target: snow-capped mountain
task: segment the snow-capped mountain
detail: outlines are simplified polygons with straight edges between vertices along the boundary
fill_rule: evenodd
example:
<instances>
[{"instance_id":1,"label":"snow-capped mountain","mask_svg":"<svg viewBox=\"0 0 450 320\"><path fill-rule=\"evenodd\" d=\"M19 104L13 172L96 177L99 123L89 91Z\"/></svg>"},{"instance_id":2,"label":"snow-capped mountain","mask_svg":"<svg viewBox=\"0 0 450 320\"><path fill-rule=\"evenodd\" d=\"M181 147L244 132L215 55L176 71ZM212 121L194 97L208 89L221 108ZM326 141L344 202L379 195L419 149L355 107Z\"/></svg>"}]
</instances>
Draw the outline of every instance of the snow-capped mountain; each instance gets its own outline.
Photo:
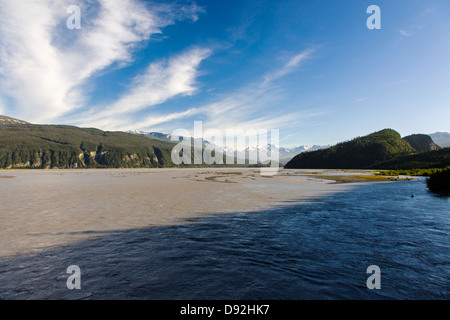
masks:
<instances>
[{"instance_id":1,"label":"snow-capped mountain","mask_svg":"<svg viewBox=\"0 0 450 320\"><path fill-rule=\"evenodd\" d=\"M319 146L321 145L314 145L307 150L308 151L314 151L322 149L325 149L331 147L331 145Z\"/></svg>"},{"instance_id":2,"label":"snow-capped mountain","mask_svg":"<svg viewBox=\"0 0 450 320\"><path fill-rule=\"evenodd\" d=\"M0 115L0 125L7 124L29 124L28 122L24 121L9 117Z\"/></svg>"},{"instance_id":3,"label":"snow-capped mountain","mask_svg":"<svg viewBox=\"0 0 450 320\"><path fill-rule=\"evenodd\" d=\"M429 134L429 135L433 140L436 144L443 148L445 148L450 147L450 133L446 132L435 132L437 133Z\"/></svg>"},{"instance_id":4,"label":"snow-capped mountain","mask_svg":"<svg viewBox=\"0 0 450 320\"><path fill-rule=\"evenodd\" d=\"M159 139L166 141L172 141L172 135L170 134L165 134L157 132L148 132L137 130L130 130L125 132L138 135L150 135ZM175 137L175 142L178 138L179 137Z\"/></svg>"},{"instance_id":5,"label":"snow-capped mountain","mask_svg":"<svg viewBox=\"0 0 450 320\"><path fill-rule=\"evenodd\" d=\"M280 163L284 164L291 160L295 156L303 152L313 151L330 147L331 146L321 146L315 145L311 147L308 147L304 145L299 146L292 148L279 147L271 144L266 145L268 146L251 146L245 149L245 151L255 151L259 152L259 151L263 152L278 151Z\"/></svg>"},{"instance_id":6,"label":"snow-capped mountain","mask_svg":"<svg viewBox=\"0 0 450 320\"><path fill-rule=\"evenodd\" d=\"M185 139L193 139L191 140L192 146L195 142L199 142L201 143L203 147L205 147L210 144L208 141L201 138L197 138L195 139L188 137L184 137L170 134L166 134L157 132L148 132L136 130L130 130L125 132L140 135L149 135L162 140L169 142L175 142L182 141Z\"/></svg>"},{"instance_id":7,"label":"snow-capped mountain","mask_svg":"<svg viewBox=\"0 0 450 320\"><path fill-rule=\"evenodd\" d=\"M306 146L302 145L292 148L287 148L270 144L263 146L256 145L252 145L248 147L243 150L238 150L234 148L227 146L221 147L200 138L193 141L201 140L202 146L205 147L210 146L220 151L221 149L223 153L230 152L237 152L237 156L243 156L249 152L263 152L278 151L280 162L282 164L286 163L298 154L304 152L313 151L330 147L330 145L323 146L315 145L311 147ZM128 133L142 135L150 135L156 138L166 141L172 142L177 141L181 141L184 139L191 139L179 136L174 136L171 134L165 134L157 132L147 132L135 130L131 130L126 132Z\"/></svg>"}]
</instances>

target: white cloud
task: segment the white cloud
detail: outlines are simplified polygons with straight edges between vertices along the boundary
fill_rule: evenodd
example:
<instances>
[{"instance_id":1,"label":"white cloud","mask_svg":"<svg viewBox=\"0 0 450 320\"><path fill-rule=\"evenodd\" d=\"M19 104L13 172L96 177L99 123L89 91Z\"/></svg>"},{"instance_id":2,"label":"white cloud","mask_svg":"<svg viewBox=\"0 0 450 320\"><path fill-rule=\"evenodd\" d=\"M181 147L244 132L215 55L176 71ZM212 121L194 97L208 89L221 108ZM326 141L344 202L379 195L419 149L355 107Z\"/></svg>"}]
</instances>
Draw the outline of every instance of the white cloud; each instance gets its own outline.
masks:
<instances>
[{"instance_id":1,"label":"white cloud","mask_svg":"<svg viewBox=\"0 0 450 320\"><path fill-rule=\"evenodd\" d=\"M51 38L48 31L57 24L59 17L55 15L50 2L47 6L34 2L23 2L1 1L0 26L0 63L3 77L1 81L1 90L15 99L18 106L34 116L38 114L41 108L46 108L49 113L53 112L56 105L63 109L68 109L64 99L68 86L68 80L62 71L62 67L58 62L60 53L51 44ZM48 95L43 95L42 92L53 93Z\"/></svg>"},{"instance_id":2,"label":"white cloud","mask_svg":"<svg viewBox=\"0 0 450 320\"><path fill-rule=\"evenodd\" d=\"M143 129L147 129L154 126L159 124L164 123L175 120L180 119L200 113L202 111L196 108L192 108L185 111L179 112L175 112L164 115L151 116L147 117L139 122L135 122L132 124L134 128ZM120 129L125 130L126 126Z\"/></svg>"},{"instance_id":3,"label":"white cloud","mask_svg":"<svg viewBox=\"0 0 450 320\"><path fill-rule=\"evenodd\" d=\"M14 109L8 108L10 114L31 122L50 122L55 119L63 119L67 115L76 113L78 119L70 118L70 122L83 126L93 126L110 130L145 129L164 123L198 115L206 119L205 126L212 128L274 128L283 126L306 114L298 112L268 116L266 111L283 96L273 82L293 72L315 52L311 48L294 55L278 69L268 73L260 81L230 93L210 104L166 114L153 114L137 120L136 112L158 105L174 97L194 94L197 89L196 82L201 62L212 54L210 49L196 47L171 57L150 63L143 73L135 77L124 94L110 104L94 106L88 111L83 111L87 101L84 85L92 78L112 67L121 67L133 62L134 52L138 46L161 32L162 28L182 19L197 20L203 9L194 4L187 5L171 4L151 4L133 0L91 0L77 1L82 10L82 30L70 30L66 28L66 0L45 0L29 2L0 0L0 17L0 98L4 96L15 102Z\"/></svg>"},{"instance_id":4,"label":"white cloud","mask_svg":"<svg viewBox=\"0 0 450 320\"><path fill-rule=\"evenodd\" d=\"M198 115L205 119L203 123L205 129L218 129L222 130L233 129L237 130L258 129L271 129L292 127L293 123L299 124L304 120L322 114L317 112L309 110L297 111L288 113L284 112L277 113L273 108L283 97L283 93L272 82L294 71L295 71L302 61L311 56L313 50L307 50L294 56L277 70L265 75L262 81L250 84L242 88L223 96L214 102L205 105L166 115L153 115L134 124L136 129L143 130L151 130L152 127L164 123Z\"/></svg>"},{"instance_id":5,"label":"white cloud","mask_svg":"<svg viewBox=\"0 0 450 320\"><path fill-rule=\"evenodd\" d=\"M0 115L5 115L5 113L6 109L4 104L0 96Z\"/></svg>"},{"instance_id":6,"label":"white cloud","mask_svg":"<svg viewBox=\"0 0 450 320\"><path fill-rule=\"evenodd\" d=\"M314 52L315 51L311 49L307 49L307 50L301 52L292 57L282 68L278 70L268 74L265 77L265 83L268 83L280 78L294 71L300 64L302 62L310 57Z\"/></svg>"},{"instance_id":7,"label":"white cloud","mask_svg":"<svg viewBox=\"0 0 450 320\"><path fill-rule=\"evenodd\" d=\"M310 48L295 55L277 70L271 72L265 75L260 83L250 84L246 87L233 93L214 103L200 108L199 112L202 112L208 117L205 126L212 128L227 129L268 129L286 127L292 126L293 122L298 122L307 117L313 116L317 113L309 111L283 112L277 114L277 110L273 106L277 105L283 97L283 92L278 89L272 82L295 71L300 64L305 60L311 57L314 51Z\"/></svg>"},{"instance_id":8,"label":"white cloud","mask_svg":"<svg viewBox=\"0 0 450 320\"><path fill-rule=\"evenodd\" d=\"M173 97L180 95L191 95L197 90L194 85L198 72L198 68L201 62L208 57L211 53L210 49L199 48L195 48L163 61L155 62L149 65L145 72L135 78L127 93L112 104L107 106L102 106L100 111L93 111L89 114L81 114L77 123L83 126L92 126L97 127L121 129L131 124L132 120L129 115L133 113L162 103ZM147 127L154 124L173 119L177 113L171 115L147 119L148 122ZM144 120L134 124L135 128L139 128L144 124ZM181 112L180 115L187 115L187 112Z\"/></svg>"},{"instance_id":9,"label":"white cloud","mask_svg":"<svg viewBox=\"0 0 450 320\"><path fill-rule=\"evenodd\" d=\"M399 30L399 32L402 36L407 37L409 37L413 35L412 33L404 30Z\"/></svg>"},{"instance_id":10,"label":"white cloud","mask_svg":"<svg viewBox=\"0 0 450 320\"><path fill-rule=\"evenodd\" d=\"M95 2L90 0L78 1L82 11L82 30L70 30L66 28L67 12L67 0L18 1L0 0L0 60L0 95L8 96L15 102L14 109L8 108L15 115L34 122L50 121L83 106L85 102L82 87L88 79L111 66L123 66L132 61L135 48L139 43L149 40L152 35L161 33L161 29L181 19L191 19L195 21L203 10L196 5L156 4L150 6L143 2L131 0L99 0Z\"/></svg>"},{"instance_id":11,"label":"white cloud","mask_svg":"<svg viewBox=\"0 0 450 320\"><path fill-rule=\"evenodd\" d=\"M210 50L204 49L196 48L187 52L171 58L167 61L152 63L147 69L144 74L138 76L134 81L132 89L123 97L105 110L105 112L123 113L127 112L140 110L146 107L162 103L171 97L181 94L186 95L192 95L195 91L194 83L198 73L198 69L200 62L210 55Z\"/></svg>"}]
</instances>

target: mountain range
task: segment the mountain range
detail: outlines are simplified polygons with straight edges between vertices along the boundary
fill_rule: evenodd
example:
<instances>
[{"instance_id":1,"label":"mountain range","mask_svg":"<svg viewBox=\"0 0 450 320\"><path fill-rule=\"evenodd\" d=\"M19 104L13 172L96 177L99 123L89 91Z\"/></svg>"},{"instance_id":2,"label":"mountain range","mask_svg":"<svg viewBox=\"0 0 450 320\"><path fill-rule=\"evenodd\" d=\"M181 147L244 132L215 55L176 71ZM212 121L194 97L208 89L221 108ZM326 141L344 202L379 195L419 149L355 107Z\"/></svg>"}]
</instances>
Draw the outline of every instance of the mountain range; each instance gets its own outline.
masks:
<instances>
[{"instance_id":1,"label":"mountain range","mask_svg":"<svg viewBox=\"0 0 450 320\"><path fill-rule=\"evenodd\" d=\"M136 131L124 132L103 131L95 128L82 128L64 125L40 125L0 115L0 168L136 168L169 167L175 166L171 160L171 152L178 140L193 138L173 137L169 134ZM436 137L443 147L447 146L448 133L437 133L429 135L417 134L402 138L399 133L391 129L386 129L367 136L358 138L332 146L313 146L309 148L303 145L293 148L285 148L273 145L259 146L252 146L240 151L227 148L223 151L233 151L236 158L248 159L249 151L279 151L280 163L287 168L317 168L354 169L375 168L379 169L390 168L417 168L444 167L450 165L450 148L440 148L431 137ZM201 140L203 148L212 145L209 141Z\"/></svg>"},{"instance_id":2,"label":"mountain range","mask_svg":"<svg viewBox=\"0 0 450 320\"><path fill-rule=\"evenodd\" d=\"M279 154L280 164L285 164L291 160L292 158L301 153L306 152L314 151L330 147L330 145L321 146L319 145L314 145L310 147L303 145L291 148L287 148L270 144L264 146L254 145L248 147L243 150L239 150L227 146L221 147L209 142L209 141L200 138L196 139L192 139L191 144L196 140L200 142L204 148L211 145L218 150L222 150L224 153L228 151L235 152L238 158L244 158L247 152L251 151L262 152L268 152L272 150L276 150ZM152 136L167 142L180 141L184 139L190 139L188 138L179 136L175 136L171 134L166 134L158 132L148 132L135 130L125 131L128 133L145 136L146 135Z\"/></svg>"}]
</instances>

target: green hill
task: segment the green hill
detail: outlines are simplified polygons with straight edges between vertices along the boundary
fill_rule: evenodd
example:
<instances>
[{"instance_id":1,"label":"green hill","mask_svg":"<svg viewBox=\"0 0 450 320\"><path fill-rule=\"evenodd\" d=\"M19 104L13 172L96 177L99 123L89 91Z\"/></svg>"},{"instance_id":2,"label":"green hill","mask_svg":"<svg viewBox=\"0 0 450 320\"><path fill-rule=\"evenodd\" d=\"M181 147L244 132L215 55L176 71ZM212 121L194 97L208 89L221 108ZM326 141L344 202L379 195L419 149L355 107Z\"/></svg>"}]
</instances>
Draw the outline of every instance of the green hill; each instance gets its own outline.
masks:
<instances>
[{"instance_id":1,"label":"green hill","mask_svg":"<svg viewBox=\"0 0 450 320\"><path fill-rule=\"evenodd\" d=\"M405 140L417 151L420 152L431 151L439 149L439 146L435 144L433 140L429 135L421 134L415 134L402 138Z\"/></svg>"},{"instance_id":2,"label":"green hill","mask_svg":"<svg viewBox=\"0 0 450 320\"><path fill-rule=\"evenodd\" d=\"M286 164L285 168L324 169L362 169L367 168L381 162L392 160L400 156L415 154L417 152L412 148L408 142L402 139L399 133L391 129L385 129L363 137L359 137L347 142L340 143L332 147L312 152L302 153L293 158L290 162Z\"/></svg>"},{"instance_id":3,"label":"green hill","mask_svg":"<svg viewBox=\"0 0 450 320\"><path fill-rule=\"evenodd\" d=\"M100 168L104 167L113 168L169 167L173 166L171 159L171 151L174 144L149 136L142 136L119 132L106 132L97 129L58 125L34 125L15 119L2 116L0 122L0 168Z\"/></svg>"},{"instance_id":4,"label":"green hill","mask_svg":"<svg viewBox=\"0 0 450 320\"><path fill-rule=\"evenodd\" d=\"M401 170L421 169L438 168L445 168L450 165L450 147L442 149L401 156L391 160L380 162L368 167L370 169L378 169Z\"/></svg>"}]
</instances>

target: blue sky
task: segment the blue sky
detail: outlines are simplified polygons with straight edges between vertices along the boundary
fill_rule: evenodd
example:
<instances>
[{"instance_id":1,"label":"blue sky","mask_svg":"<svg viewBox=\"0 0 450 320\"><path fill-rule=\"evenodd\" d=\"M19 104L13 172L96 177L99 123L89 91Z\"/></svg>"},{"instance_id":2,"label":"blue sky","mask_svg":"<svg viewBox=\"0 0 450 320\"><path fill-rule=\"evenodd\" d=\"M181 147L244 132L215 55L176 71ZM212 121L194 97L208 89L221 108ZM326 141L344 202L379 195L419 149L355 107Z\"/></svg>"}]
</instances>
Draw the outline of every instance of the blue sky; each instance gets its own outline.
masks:
<instances>
[{"instance_id":1,"label":"blue sky","mask_svg":"<svg viewBox=\"0 0 450 320\"><path fill-rule=\"evenodd\" d=\"M386 128L393 128L403 135L450 130L450 2L446 0L368 0L262 1L236 0L172 1L90 0L81 1L43 0L33 2L0 0L0 113L36 123L67 124L111 130L142 130L168 133L180 128L192 130L195 121L203 121L204 129L280 129L280 145L291 147L297 145L332 144ZM369 5L378 5L381 10L381 30L369 30L365 24L370 15L365 12ZM81 10L81 29L67 29L68 5L78 5Z\"/></svg>"}]
</instances>

